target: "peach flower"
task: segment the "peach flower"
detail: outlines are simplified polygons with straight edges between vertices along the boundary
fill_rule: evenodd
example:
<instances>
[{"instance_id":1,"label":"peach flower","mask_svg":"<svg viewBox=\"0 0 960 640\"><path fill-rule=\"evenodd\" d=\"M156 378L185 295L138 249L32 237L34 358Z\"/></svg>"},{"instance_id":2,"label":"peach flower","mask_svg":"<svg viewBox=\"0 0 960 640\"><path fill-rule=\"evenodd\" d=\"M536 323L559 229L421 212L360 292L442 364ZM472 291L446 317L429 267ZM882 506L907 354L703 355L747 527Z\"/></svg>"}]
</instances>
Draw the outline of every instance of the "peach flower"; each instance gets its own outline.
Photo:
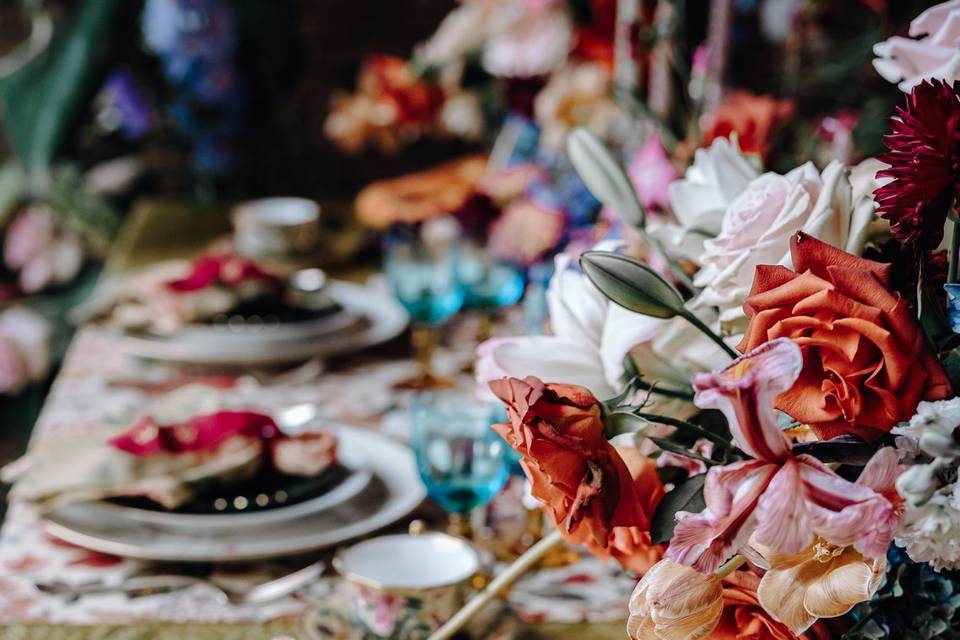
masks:
<instances>
[{"instance_id":1,"label":"peach flower","mask_svg":"<svg viewBox=\"0 0 960 640\"><path fill-rule=\"evenodd\" d=\"M908 304L891 290L891 266L857 257L800 232L791 237L792 270L782 266L758 266L752 290L744 306L750 324L739 348L746 352L776 338L789 337L802 348L804 366L795 384L776 397L775 406L800 422L810 424L819 437L827 438L850 433L871 441L912 416L921 400L940 400L950 395L950 384Z\"/></svg>"},{"instance_id":2,"label":"peach flower","mask_svg":"<svg viewBox=\"0 0 960 640\"><path fill-rule=\"evenodd\" d=\"M649 519L664 491L652 462L639 459L636 451L625 451L629 464L605 437L600 404L587 388L570 385L546 384L532 376L523 380L508 378L492 381L489 388L505 403L510 422L492 427L522 456L521 463L532 485L531 494L541 502L545 511L570 543L585 546L597 555L614 557L626 567L642 571L659 558L660 550L652 546L648 533Z\"/></svg>"},{"instance_id":3,"label":"peach flower","mask_svg":"<svg viewBox=\"0 0 960 640\"><path fill-rule=\"evenodd\" d=\"M716 574L704 574L666 559L653 566L638 583L630 599L627 632L630 640L696 640L708 637L719 622L724 608L721 579Z\"/></svg>"},{"instance_id":4,"label":"peach flower","mask_svg":"<svg viewBox=\"0 0 960 640\"><path fill-rule=\"evenodd\" d=\"M770 615L759 602L757 592L760 581L760 577L749 571L736 571L724 580L722 593L723 613L717 626L710 636L711 640L792 640L799 638L806 640L829 640L834 636L822 623L818 623L802 634L796 635Z\"/></svg>"},{"instance_id":5,"label":"peach flower","mask_svg":"<svg viewBox=\"0 0 960 640\"><path fill-rule=\"evenodd\" d=\"M832 634L821 624L815 624L797 636L786 626L774 618L759 602L757 594L760 577L749 570L734 571L722 579L716 574L704 574L666 559L650 569L636 587L630 599L627 632L630 640L698 640L706 638L714 640L829 640Z\"/></svg>"},{"instance_id":6,"label":"peach flower","mask_svg":"<svg viewBox=\"0 0 960 640\"><path fill-rule=\"evenodd\" d=\"M793 102L789 100L778 100L770 96L759 96L746 91L734 91L727 96L714 115L710 117L704 130L704 146L710 145L715 138L730 137L732 133L737 135L742 150L747 153L755 153L764 158L768 155L774 134L780 124L792 117L794 110Z\"/></svg>"},{"instance_id":7,"label":"peach flower","mask_svg":"<svg viewBox=\"0 0 960 640\"><path fill-rule=\"evenodd\" d=\"M807 630L820 618L832 618L844 615L857 604L872 598L883 579L887 564L885 556L867 559L851 547L836 547L820 540L799 553L789 554L758 546L757 550L770 565L756 589L757 599L770 614L798 634Z\"/></svg>"}]
</instances>

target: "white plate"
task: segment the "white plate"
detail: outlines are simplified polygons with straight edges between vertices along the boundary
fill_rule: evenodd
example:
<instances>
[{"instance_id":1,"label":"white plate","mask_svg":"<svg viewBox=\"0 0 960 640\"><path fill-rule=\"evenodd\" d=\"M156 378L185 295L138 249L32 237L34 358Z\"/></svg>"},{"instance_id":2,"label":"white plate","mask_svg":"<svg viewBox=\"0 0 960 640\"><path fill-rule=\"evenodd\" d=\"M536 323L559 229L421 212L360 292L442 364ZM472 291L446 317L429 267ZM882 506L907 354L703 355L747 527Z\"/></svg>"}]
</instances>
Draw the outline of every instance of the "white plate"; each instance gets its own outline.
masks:
<instances>
[{"instance_id":1,"label":"white plate","mask_svg":"<svg viewBox=\"0 0 960 640\"><path fill-rule=\"evenodd\" d=\"M329 294L344 307L344 312L327 318L297 323L289 323L271 328L232 330L226 327L193 325L171 336L123 333L118 335L117 345L122 352L135 357L195 364L228 365L267 365L299 362L316 357L329 357L359 350L388 341L401 333L410 321L408 315L386 288L371 284L365 285L336 281L330 283ZM364 320L358 323L353 321L358 318Z\"/></svg>"},{"instance_id":2,"label":"white plate","mask_svg":"<svg viewBox=\"0 0 960 640\"><path fill-rule=\"evenodd\" d=\"M372 477L367 485L352 498L321 510L309 512L295 518L248 526L232 527L226 514L215 517L224 518L223 523L201 529L128 518L106 503L91 503L72 505L56 510L46 517L49 533L70 543L99 552L120 556L159 561L206 562L240 561L295 554L335 545L380 529L404 517L420 504L425 495L410 449L375 431L339 425L337 429L340 451L349 452L354 464L371 472Z\"/></svg>"}]
</instances>

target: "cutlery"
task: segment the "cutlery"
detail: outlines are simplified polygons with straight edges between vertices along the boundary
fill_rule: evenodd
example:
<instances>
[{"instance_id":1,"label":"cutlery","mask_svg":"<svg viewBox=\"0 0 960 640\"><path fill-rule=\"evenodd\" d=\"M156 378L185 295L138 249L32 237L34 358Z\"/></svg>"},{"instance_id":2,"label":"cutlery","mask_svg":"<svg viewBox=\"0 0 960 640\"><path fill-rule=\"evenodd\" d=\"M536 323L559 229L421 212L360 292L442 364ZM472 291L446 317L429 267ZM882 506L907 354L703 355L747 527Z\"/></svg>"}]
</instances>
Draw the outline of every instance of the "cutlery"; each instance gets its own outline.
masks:
<instances>
[{"instance_id":1,"label":"cutlery","mask_svg":"<svg viewBox=\"0 0 960 640\"><path fill-rule=\"evenodd\" d=\"M84 596L108 593L122 593L132 598L175 592L198 585L202 585L216 589L225 602L240 605L258 605L272 602L299 591L318 579L326 568L324 563L318 562L291 573L246 589L232 588L203 578L175 575L164 575L142 576L129 578L118 584L91 583L76 585L70 585L59 581L51 582L41 582L34 584L41 592L62 597L71 603Z\"/></svg>"}]
</instances>

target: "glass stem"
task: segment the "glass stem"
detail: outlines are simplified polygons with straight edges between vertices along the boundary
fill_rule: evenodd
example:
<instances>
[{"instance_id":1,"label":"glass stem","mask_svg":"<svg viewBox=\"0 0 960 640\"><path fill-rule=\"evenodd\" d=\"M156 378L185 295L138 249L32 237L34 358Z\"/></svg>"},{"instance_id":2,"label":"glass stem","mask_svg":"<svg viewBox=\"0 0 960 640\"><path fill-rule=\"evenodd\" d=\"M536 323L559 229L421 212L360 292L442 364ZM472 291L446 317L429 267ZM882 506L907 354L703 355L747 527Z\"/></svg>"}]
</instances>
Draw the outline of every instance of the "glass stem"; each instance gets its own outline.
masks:
<instances>
[{"instance_id":1,"label":"glass stem","mask_svg":"<svg viewBox=\"0 0 960 640\"><path fill-rule=\"evenodd\" d=\"M480 311L479 326L478 324L477 338L478 344L488 340L492 337L496 319L496 310L488 309Z\"/></svg>"},{"instance_id":2,"label":"glass stem","mask_svg":"<svg viewBox=\"0 0 960 640\"><path fill-rule=\"evenodd\" d=\"M413 326L412 331L412 342L414 353L414 357L421 369L422 374L426 377L431 377L434 375L433 368L433 358L438 342L438 337L436 328L432 325L418 323Z\"/></svg>"},{"instance_id":3,"label":"glass stem","mask_svg":"<svg viewBox=\"0 0 960 640\"><path fill-rule=\"evenodd\" d=\"M472 540L474 536L474 532L471 520L470 513L451 513L449 517L448 526L448 533L468 540Z\"/></svg>"}]
</instances>

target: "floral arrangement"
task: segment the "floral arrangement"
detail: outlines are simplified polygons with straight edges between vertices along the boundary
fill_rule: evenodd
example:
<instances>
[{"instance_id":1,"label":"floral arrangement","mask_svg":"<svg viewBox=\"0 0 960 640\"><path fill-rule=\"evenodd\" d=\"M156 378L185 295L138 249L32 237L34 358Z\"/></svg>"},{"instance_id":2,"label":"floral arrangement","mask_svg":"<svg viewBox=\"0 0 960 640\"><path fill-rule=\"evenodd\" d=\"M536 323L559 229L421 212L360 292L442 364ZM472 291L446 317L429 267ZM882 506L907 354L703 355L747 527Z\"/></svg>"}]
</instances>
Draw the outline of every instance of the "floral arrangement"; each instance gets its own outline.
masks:
<instances>
[{"instance_id":1,"label":"floral arrangement","mask_svg":"<svg viewBox=\"0 0 960 640\"><path fill-rule=\"evenodd\" d=\"M480 345L476 369L479 382L505 405L508 421L493 428L519 453L531 490L557 531L528 553L538 553L561 539L618 562L641 577L629 602L628 636L635 640L717 638L957 638L960 576L960 430L960 338L960 229L956 212L960 181L960 82L953 33L960 7L956 0L928 9L911 24L912 39L897 37L876 46L876 69L906 92L904 104L890 118L885 153L851 168L835 159L821 171L810 161L783 173L759 170L777 122L790 114L790 105L731 94L725 101L742 104L726 118L720 109L682 176L660 175L655 159L627 169L599 138L580 128L567 137L567 154L589 190L618 218L616 232L587 252L559 254L548 294L552 335L497 338ZM637 189L646 179L661 187L656 204Z\"/></svg>"}]
</instances>

